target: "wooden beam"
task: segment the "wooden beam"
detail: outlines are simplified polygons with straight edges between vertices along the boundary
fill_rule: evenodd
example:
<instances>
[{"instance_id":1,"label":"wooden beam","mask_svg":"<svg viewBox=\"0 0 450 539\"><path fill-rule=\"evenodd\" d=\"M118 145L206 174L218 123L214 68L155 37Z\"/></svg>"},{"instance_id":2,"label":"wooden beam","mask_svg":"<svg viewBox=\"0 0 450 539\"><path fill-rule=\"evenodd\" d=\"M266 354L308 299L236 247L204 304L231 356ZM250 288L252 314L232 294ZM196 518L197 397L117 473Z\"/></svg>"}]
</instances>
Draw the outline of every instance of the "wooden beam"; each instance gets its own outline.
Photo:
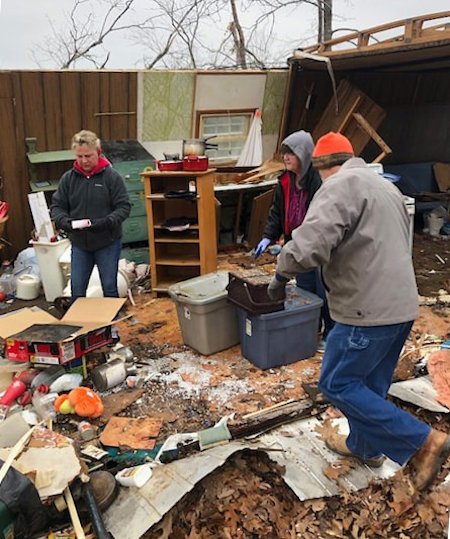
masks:
<instances>
[{"instance_id":1,"label":"wooden beam","mask_svg":"<svg viewBox=\"0 0 450 539\"><path fill-rule=\"evenodd\" d=\"M362 97L361 95L358 95L350 107L350 108L346 115L339 126L338 127L337 132L342 132L348 124L354 113L361 101Z\"/></svg>"},{"instance_id":2,"label":"wooden beam","mask_svg":"<svg viewBox=\"0 0 450 539\"><path fill-rule=\"evenodd\" d=\"M380 147L386 155L392 154L392 150L375 130L360 113L354 113L353 115L363 130L370 135L370 136Z\"/></svg>"},{"instance_id":3,"label":"wooden beam","mask_svg":"<svg viewBox=\"0 0 450 539\"><path fill-rule=\"evenodd\" d=\"M388 155L384 152L382 152L371 162L375 163L379 163Z\"/></svg>"}]
</instances>

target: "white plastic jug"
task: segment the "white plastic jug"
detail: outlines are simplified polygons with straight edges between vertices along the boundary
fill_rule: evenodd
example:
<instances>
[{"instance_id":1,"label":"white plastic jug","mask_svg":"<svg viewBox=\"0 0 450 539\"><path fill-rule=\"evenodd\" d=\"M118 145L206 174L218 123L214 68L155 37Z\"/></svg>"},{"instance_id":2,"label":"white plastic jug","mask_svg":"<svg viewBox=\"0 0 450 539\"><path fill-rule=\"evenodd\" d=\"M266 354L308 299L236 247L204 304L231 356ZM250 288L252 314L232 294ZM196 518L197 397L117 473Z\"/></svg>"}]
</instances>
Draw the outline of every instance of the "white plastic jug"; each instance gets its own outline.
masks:
<instances>
[{"instance_id":1,"label":"white plastic jug","mask_svg":"<svg viewBox=\"0 0 450 539\"><path fill-rule=\"evenodd\" d=\"M428 217L428 221L429 233L432 236L439 236L440 232L441 229L444 223L444 218L441 216L436 215L432 213L430 213Z\"/></svg>"},{"instance_id":2,"label":"white plastic jug","mask_svg":"<svg viewBox=\"0 0 450 539\"><path fill-rule=\"evenodd\" d=\"M35 299L39 296L40 292L41 281L37 276L30 274L20 274L16 279L16 298L24 300L31 300Z\"/></svg>"}]
</instances>

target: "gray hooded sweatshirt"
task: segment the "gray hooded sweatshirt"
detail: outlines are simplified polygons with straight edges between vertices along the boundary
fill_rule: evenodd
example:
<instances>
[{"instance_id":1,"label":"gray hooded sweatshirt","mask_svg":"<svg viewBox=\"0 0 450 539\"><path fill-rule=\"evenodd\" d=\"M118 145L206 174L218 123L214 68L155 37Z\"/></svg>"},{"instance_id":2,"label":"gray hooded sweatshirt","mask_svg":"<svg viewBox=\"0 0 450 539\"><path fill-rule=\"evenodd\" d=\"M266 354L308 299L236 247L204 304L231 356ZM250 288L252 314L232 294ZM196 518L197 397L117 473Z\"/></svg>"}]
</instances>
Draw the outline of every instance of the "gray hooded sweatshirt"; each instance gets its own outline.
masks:
<instances>
[{"instance_id":1,"label":"gray hooded sweatshirt","mask_svg":"<svg viewBox=\"0 0 450 539\"><path fill-rule=\"evenodd\" d=\"M302 130L293 133L286 137L282 142L282 144L288 146L299 159L302 165L302 177L308 172L312 159L312 152L314 147L314 143L311 134Z\"/></svg>"}]
</instances>

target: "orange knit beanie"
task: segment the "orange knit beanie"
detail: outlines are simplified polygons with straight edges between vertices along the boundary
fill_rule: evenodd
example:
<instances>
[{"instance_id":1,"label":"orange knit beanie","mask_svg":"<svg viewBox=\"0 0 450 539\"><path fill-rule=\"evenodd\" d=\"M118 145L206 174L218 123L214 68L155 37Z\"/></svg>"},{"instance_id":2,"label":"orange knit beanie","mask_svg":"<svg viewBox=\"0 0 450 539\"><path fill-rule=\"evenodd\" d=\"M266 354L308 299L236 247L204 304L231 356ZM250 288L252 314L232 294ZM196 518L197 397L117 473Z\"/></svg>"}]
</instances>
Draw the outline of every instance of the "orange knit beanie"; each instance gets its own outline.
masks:
<instances>
[{"instance_id":1,"label":"orange knit beanie","mask_svg":"<svg viewBox=\"0 0 450 539\"><path fill-rule=\"evenodd\" d=\"M329 132L318 139L312 154L312 163L315 168L320 169L332 168L333 166L342 164L349 159L354 156L354 151L351 142L342 134L334 132Z\"/></svg>"}]
</instances>

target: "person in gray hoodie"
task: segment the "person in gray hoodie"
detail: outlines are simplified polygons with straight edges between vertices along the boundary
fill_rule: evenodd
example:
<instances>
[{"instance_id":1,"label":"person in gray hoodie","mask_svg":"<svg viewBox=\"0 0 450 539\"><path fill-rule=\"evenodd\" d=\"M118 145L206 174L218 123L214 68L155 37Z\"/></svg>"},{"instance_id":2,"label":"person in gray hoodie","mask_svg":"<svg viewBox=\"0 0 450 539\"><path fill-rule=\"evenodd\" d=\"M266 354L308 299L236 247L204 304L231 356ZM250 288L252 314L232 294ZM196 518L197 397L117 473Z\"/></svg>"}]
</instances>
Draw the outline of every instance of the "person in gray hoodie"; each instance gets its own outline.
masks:
<instances>
[{"instance_id":1,"label":"person in gray hoodie","mask_svg":"<svg viewBox=\"0 0 450 539\"><path fill-rule=\"evenodd\" d=\"M311 201L322 183L319 173L312 166L312 153L314 146L311 134L302 130L291 134L282 141L280 150L286 169L279 177L275 191L274 198L263 233L263 237L256 248L254 254L255 258L261 255L271 243L278 241L283 235L284 243L290 241L293 230L302 224ZM321 316L324 328L323 333L324 341L333 325L329 312L325 292L317 269L303 273L299 273L296 277L297 286L314 293L318 295L324 302L321 312Z\"/></svg>"}]
</instances>

